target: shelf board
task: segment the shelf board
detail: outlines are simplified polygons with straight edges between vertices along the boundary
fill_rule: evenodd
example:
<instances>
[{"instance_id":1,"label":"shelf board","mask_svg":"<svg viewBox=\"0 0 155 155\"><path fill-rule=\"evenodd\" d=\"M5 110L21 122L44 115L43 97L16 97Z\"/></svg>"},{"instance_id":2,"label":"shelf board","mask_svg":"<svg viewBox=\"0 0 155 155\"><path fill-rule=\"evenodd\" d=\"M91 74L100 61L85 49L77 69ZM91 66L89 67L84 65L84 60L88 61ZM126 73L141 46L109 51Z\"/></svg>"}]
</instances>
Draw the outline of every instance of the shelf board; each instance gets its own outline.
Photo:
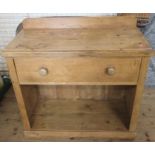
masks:
<instances>
[{"instance_id":1,"label":"shelf board","mask_svg":"<svg viewBox=\"0 0 155 155\"><path fill-rule=\"evenodd\" d=\"M42 98L43 99L39 99L38 105L36 107L35 111L32 115L32 131L52 131L50 130L57 131L85 131L83 132L88 131L90 132L95 131L120 131L127 132L128 130L128 124L129 120L124 102L119 100L105 101L99 100L101 101L95 100L54 100Z\"/></svg>"}]
</instances>

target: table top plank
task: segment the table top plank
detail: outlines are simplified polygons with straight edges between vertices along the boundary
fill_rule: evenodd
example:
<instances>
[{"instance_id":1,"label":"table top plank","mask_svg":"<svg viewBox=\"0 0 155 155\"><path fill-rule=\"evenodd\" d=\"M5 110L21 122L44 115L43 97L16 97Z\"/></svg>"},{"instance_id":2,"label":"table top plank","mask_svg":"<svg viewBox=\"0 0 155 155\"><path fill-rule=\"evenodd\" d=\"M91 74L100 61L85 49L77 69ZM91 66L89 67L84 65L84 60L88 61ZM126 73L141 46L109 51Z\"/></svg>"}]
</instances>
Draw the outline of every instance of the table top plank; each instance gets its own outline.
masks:
<instances>
[{"instance_id":1,"label":"table top plank","mask_svg":"<svg viewBox=\"0 0 155 155\"><path fill-rule=\"evenodd\" d=\"M142 33L136 27L132 26L126 26L122 25L118 26L118 23L116 28L115 25L109 27L105 27L101 28L101 27L89 28L91 27L83 28L54 28L52 29L48 28L42 29L36 28L23 29L4 50L5 51L4 56L13 55L19 55L17 54L28 55L34 53L41 53L43 54L55 52L59 53L63 52L67 53L68 52L77 53L75 52L83 53L87 52L91 53L95 52L99 52L102 54L106 53L106 55L111 55L113 50L113 54L123 55L127 53L132 55L136 54L149 55L152 51L152 50L148 42L144 37Z\"/></svg>"}]
</instances>

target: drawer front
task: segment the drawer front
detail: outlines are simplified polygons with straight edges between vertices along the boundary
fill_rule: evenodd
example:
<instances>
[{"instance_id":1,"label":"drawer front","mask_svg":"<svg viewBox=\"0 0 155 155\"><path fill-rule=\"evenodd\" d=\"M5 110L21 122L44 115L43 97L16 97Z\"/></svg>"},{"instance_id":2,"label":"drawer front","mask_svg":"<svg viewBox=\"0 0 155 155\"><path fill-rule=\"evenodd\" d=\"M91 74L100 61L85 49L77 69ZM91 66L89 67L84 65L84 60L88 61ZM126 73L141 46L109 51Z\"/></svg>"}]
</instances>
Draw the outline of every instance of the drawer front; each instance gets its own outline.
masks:
<instances>
[{"instance_id":1,"label":"drawer front","mask_svg":"<svg viewBox=\"0 0 155 155\"><path fill-rule=\"evenodd\" d=\"M102 84L100 83L107 84L136 84L137 82L139 71L141 60L141 58L96 58L92 57L88 58L87 57L83 58L73 58L60 58L56 57L58 58L15 58L15 63L20 84L41 84L45 83L56 84Z\"/></svg>"}]
</instances>

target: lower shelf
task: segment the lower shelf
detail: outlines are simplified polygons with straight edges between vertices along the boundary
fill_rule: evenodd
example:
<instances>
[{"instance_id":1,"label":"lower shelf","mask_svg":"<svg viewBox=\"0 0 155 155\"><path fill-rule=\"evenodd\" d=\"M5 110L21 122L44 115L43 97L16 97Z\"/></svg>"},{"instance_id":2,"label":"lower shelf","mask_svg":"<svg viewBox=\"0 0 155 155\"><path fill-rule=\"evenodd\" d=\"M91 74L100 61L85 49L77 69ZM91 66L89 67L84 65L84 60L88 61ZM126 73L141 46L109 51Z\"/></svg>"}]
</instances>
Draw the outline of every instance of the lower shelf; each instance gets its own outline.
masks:
<instances>
[{"instance_id":1,"label":"lower shelf","mask_svg":"<svg viewBox=\"0 0 155 155\"><path fill-rule=\"evenodd\" d=\"M32 131L54 131L61 132L59 131L68 132L95 132L110 131L127 132L128 130L129 118L127 114L126 108L125 106L126 104L119 100L109 101L86 100L56 100L44 99L40 99L38 104L37 105L33 114L32 115Z\"/></svg>"}]
</instances>

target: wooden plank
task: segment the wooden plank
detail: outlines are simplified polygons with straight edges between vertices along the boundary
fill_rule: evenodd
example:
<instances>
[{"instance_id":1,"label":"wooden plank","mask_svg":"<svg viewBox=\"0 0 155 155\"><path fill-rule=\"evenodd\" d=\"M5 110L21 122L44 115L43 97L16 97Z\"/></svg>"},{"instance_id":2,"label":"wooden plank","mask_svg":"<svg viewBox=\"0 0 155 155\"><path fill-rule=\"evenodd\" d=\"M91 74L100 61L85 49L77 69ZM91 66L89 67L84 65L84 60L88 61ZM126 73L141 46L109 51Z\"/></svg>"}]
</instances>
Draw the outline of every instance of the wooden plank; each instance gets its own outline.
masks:
<instances>
[{"instance_id":1,"label":"wooden plank","mask_svg":"<svg viewBox=\"0 0 155 155\"><path fill-rule=\"evenodd\" d=\"M25 102L23 98L23 96L20 85L19 86L18 78L17 76L15 67L14 62L12 58L7 58L6 61L7 59L7 63L9 70L10 75L12 82L16 97L18 105L22 119L24 127L26 130L30 130L30 124L27 111L26 110Z\"/></svg>"},{"instance_id":2,"label":"wooden plank","mask_svg":"<svg viewBox=\"0 0 155 155\"><path fill-rule=\"evenodd\" d=\"M74 51L64 50L56 50L52 51L48 50L49 51L39 50L38 48L38 51L30 52L32 51L28 49L28 50L21 49L13 50L8 49L6 50L2 50L2 56L7 57L17 57L15 58L24 57L30 58L33 57L48 57L46 58L53 57L60 57L64 56L65 57L69 57L71 58L76 56L79 57L110 57L122 57L126 56L129 57L146 56L155 56L155 52L151 49L141 50L134 50L136 49L128 50L121 49L117 50L114 50L114 52L110 50L83 50L79 51L75 50Z\"/></svg>"},{"instance_id":3,"label":"wooden plank","mask_svg":"<svg viewBox=\"0 0 155 155\"><path fill-rule=\"evenodd\" d=\"M24 23L27 25L36 26L36 28L21 31L10 44L6 47L4 56L36 56L42 55L46 56L53 55L58 55L64 52L68 55L72 55L72 53L79 55L84 55L109 56L107 55L115 56L119 56L127 54L128 55L133 56L137 55L141 56L153 54L152 50L149 46L148 41L144 37L142 33L135 27L135 23L132 22L133 18L136 21L133 17L129 17L129 19L125 21L125 17L82 17L67 17L62 18L55 18L31 19L27 19ZM44 29L37 29L37 25L38 26L45 26ZM52 28L45 28L49 24ZM62 28L62 26L66 27L69 26L69 28ZM86 28L84 28L85 25L89 26ZM116 51L111 53L111 50ZM56 30L54 27L56 23ZM65 20L65 24L61 24L64 22ZM74 28L76 25L78 28ZM105 28L101 27L99 26L104 26ZM39 22L40 24L35 24Z\"/></svg>"},{"instance_id":4,"label":"wooden plank","mask_svg":"<svg viewBox=\"0 0 155 155\"><path fill-rule=\"evenodd\" d=\"M15 63L19 80L20 83L33 83L31 84L38 83L43 83L64 84L62 83L67 84L71 83L76 84L85 84L101 83L102 81L102 84L107 83L115 83L119 84L124 83L129 83L133 84L137 83L138 73L139 68L140 66L141 58L90 58L68 58L42 58L36 57L38 58L15 58ZM110 68L114 70L114 74L113 75L109 75L108 71ZM46 75L41 75L40 71L42 70L46 71Z\"/></svg>"},{"instance_id":5,"label":"wooden plank","mask_svg":"<svg viewBox=\"0 0 155 155\"><path fill-rule=\"evenodd\" d=\"M42 99L38 104L34 113L32 116L32 130L57 130L59 131L64 130L68 130L68 132L71 130L90 131L94 130L117 131L127 131L127 128L129 120L128 116L126 116L126 111L124 102L119 100L117 101L104 101L82 100L56 100Z\"/></svg>"},{"instance_id":6,"label":"wooden plank","mask_svg":"<svg viewBox=\"0 0 155 155\"><path fill-rule=\"evenodd\" d=\"M130 140L134 139L136 134L133 132L119 132L115 131L117 132L103 131L99 131L95 132L95 131L90 132L86 132L70 131L71 132L63 131L58 132L60 131L24 131L24 135L27 137L36 139L41 138L64 139L68 139L73 140L77 138L82 140L82 138L89 139L87 140L93 139L100 140L98 139L102 140L107 138L110 139L123 139L128 140L126 139Z\"/></svg>"},{"instance_id":7,"label":"wooden plank","mask_svg":"<svg viewBox=\"0 0 155 155\"><path fill-rule=\"evenodd\" d=\"M115 27L120 27L126 26L126 27L130 26L131 27L135 27L136 25L136 18L134 17L129 17L127 21L125 23L124 20L126 18L122 17L50 17L46 18L33 18L25 19L23 22L23 28L26 29L51 29L73 28L106 28L115 25Z\"/></svg>"},{"instance_id":8,"label":"wooden plank","mask_svg":"<svg viewBox=\"0 0 155 155\"><path fill-rule=\"evenodd\" d=\"M142 95L143 95L144 83L145 78L147 71L149 59L149 57L143 57L142 60L140 71L139 76L138 83L137 83L135 95L133 104L133 108L131 117L130 128L129 127L130 131L135 131L136 129L138 117L139 112L141 103Z\"/></svg>"},{"instance_id":9,"label":"wooden plank","mask_svg":"<svg viewBox=\"0 0 155 155\"><path fill-rule=\"evenodd\" d=\"M98 85L97 86L102 85L109 86L107 85L111 86L113 85L115 86L120 85L124 86L123 85L133 86L137 84L137 82L61 82L57 83L53 82L43 82L39 83L41 82L37 82L33 81L35 82L20 82L21 85L53 85L51 86L60 85L67 86L67 85L71 86L74 85L81 86L79 85L88 86Z\"/></svg>"},{"instance_id":10,"label":"wooden plank","mask_svg":"<svg viewBox=\"0 0 155 155\"><path fill-rule=\"evenodd\" d=\"M43 53L50 52L48 53L55 52L64 52L67 54L68 52L72 52L74 53L78 52L82 54L82 53L86 52L91 54L92 53L99 52L102 54L110 54L112 50L114 50L113 54L123 54L123 52L131 53L131 55L134 53L145 54L149 54L149 50L151 53L151 49L148 42L144 37L142 33L137 29L136 28L132 29L133 28L129 29L120 27L121 28L115 29L116 28L110 29L58 29L54 30L56 29L35 30L37 29L31 30L24 30L19 33L14 39L4 50L6 53L11 51L13 56L14 52L17 52L21 54L32 54L31 52L35 53L34 54L38 52Z\"/></svg>"},{"instance_id":11,"label":"wooden plank","mask_svg":"<svg viewBox=\"0 0 155 155\"><path fill-rule=\"evenodd\" d=\"M70 99L74 100L83 99L102 100L116 100L124 98L125 94L128 92L127 90L135 86L128 86L128 88L125 86L107 86L97 85L99 86L93 85L88 85L90 86L84 85L85 86L79 85L58 85L39 85L38 88L38 92L39 98L44 99Z\"/></svg>"},{"instance_id":12,"label":"wooden plank","mask_svg":"<svg viewBox=\"0 0 155 155\"><path fill-rule=\"evenodd\" d=\"M115 112L121 115L123 114L124 116L126 113L125 105L123 101L124 100L118 99L120 100L113 100L107 101L99 100L83 99L78 100L66 99L49 99L41 98L36 108L35 112L32 113L35 115L41 115L41 114L45 115L49 115L53 113L60 114L76 114L78 113L93 114L101 113L106 114L110 114L114 112L115 114ZM66 108L63 107L67 106L66 107Z\"/></svg>"}]
</instances>

